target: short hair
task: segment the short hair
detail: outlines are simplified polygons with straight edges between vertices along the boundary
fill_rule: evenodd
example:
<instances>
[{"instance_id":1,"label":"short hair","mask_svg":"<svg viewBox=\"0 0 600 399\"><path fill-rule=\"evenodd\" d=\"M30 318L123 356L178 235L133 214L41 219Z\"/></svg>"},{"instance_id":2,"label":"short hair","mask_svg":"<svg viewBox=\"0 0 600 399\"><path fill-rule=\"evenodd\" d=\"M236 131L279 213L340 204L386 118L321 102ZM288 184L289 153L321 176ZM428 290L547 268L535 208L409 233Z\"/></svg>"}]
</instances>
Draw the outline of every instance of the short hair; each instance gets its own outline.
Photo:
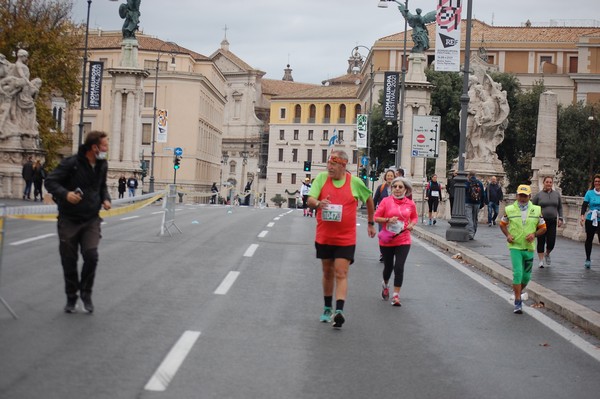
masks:
<instances>
[{"instance_id":1,"label":"short hair","mask_svg":"<svg viewBox=\"0 0 600 399\"><path fill-rule=\"evenodd\" d=\"M86 151L91 149L92 145L99 145L100 143L103 138L108 137L107 133L106 133L102 131L92 131L87 134L87 135L83 145Z\"/></svg>"},{"instance_id":2,"label":"short hair","mask_svg":"<svg viewBox=\"0 0 600 399\"><path fill-rule=\"evenodd\" d=\"M412 184L409 179L406 178L402 176L399 176L394 179L391 183L392 187L395 182L402 182L406 189L406 191L405 196L409 196L412 195L413 188Z\"/></svg>"},{"instance_id":3,"label":"short hair","mask_svg":"<svg viewBox=\"0 0 600 399\"><path fill-rule=\"evenodd\" d=\"M340 158L341 158L347 161L349 160L348 156L346 152L342 150L335 150L331 152L331 155L335 155L334 154Z\"/></svg>"},{"instance_id":4,"label":"short hair","mask_svg":"<svg viewBox=\"0 0 600 399\"><path fill-rule=\"evenodd\" d=\"M469 171L468 174L469 179L471 177L475 177L476 175L475 171Z\"/></svg>"}]
</instances>

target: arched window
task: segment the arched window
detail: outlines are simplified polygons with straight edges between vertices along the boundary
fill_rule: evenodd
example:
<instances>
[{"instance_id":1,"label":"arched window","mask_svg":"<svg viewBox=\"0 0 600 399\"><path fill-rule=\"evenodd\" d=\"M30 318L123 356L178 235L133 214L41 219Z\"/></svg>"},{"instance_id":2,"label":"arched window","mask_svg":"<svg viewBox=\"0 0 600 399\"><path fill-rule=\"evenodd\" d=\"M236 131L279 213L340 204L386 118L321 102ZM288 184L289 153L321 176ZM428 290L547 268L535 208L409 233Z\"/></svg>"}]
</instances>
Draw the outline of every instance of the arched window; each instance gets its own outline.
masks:
<instances>
[{"instance_id":1,"label":"arched window","mask_svg":"<svg viewBox=\"0 0 600 399\"><path fill-rule=\"evenodd\" d=\"M355 106L354 117L353 123L356 123L357 117L361 112L362 109L360 104L356 104Z\"/></svg>"},{"instance_id":2,"label":"arched window","mask_svg":"<svg viewBox=\"0 0 600 399\"><path fill-rule=\"evenodd\" d=\"M232 160L231 162L230 160L230 174L235 174L236 172L236 167L237 163L236 162Z\"/></svg>"},{"instance_id":3,"label":"arched window","mask_svg":"<svg viewBox=\"0 0 600 399\"><path fill-rule=\"evenodd\" d=\"M323 123L330 123L331 121L331 106L328 104L326 104L324 110L324 116Z\"/></svg>"},{"instance_id":4,"label":"arched window","mask_svg":"<svg viewBox=\"0 0 600 399\"><path fill-rule=\"evenodd\" d=\"M339 118L338 123L343 124L347 123L346 122L346 106L345 104L341 104L339 108Z\"/></svg>"},{"instance_id":5,"label":"arched window","mask_svg":"<svg viewBox=\"0 0 600 399\"><path fill-rule=\"evenodd\" d=\"M316 106L313 104L311 104L309 108L309 116L308 123L315 123L316 121Z\"/></svg>"},{"instance_id":6,"label":"arched window","mask_svg":"<svg viewBox=\"0 0 600 399\"><path fill-rule=\"evenodd\" d=\"M294 118L294 123L300 123L301 119L301 115L302 111L301 107L298 103L295 107Z\"/></svg>"}]
</instances>

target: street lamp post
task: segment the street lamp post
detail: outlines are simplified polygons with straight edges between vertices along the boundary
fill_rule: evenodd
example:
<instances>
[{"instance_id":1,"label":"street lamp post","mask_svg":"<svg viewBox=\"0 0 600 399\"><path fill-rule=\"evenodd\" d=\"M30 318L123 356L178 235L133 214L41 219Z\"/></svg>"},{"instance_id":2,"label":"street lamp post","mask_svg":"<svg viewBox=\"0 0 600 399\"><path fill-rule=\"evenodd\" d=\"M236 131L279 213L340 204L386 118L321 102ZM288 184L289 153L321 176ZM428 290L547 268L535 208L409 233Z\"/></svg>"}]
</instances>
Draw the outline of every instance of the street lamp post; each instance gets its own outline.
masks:
<instances>
[{"instance_id":1,"label":"street lamp post","mask_svg":"<svg viewBox=\"0 0 600 399\"><path fill-rule=\"evenodd\" d=\"M406 66L407 60L407 29L408 25L406 17L404 20L404 28L403 53L401 71L401 76L400 97L398 123L397 146L395 156L395 163L397 168L401 168L402 154L402 145L404 134L403 135L404 117L405 91L405 82L407 70ZM402 4L395 0L381 0L378 5L379 8L387 8L390 1L396 2L398 4ZM405 0L404 6L408 11L408 0Z\"/></svg>"},{"instance_id":2,"label":"street lamp post","mask_svg":"<svg viewBox=\"0 0 600 399\"><path fill-rule=\"evenodd\" d=\"M373 97L374 75L373 66L373 54L371 54L370 62L369 66L370 80L369 107L368 113L367 128L367 176L370 176L370 148L372 129L372 119ZM355 59L363 59L362 55L358 51L359 48L365 48L370 54L373 50L363 45L357 45L352 49L351 56ZM352 69L353 73L357 74L361 69L355 65Z\"/></svg>"},{"instance_id":3,"label":"street lamp post","mask_svg":"<svg viewBox=\"0 0 600 399\"><path fill-rule=\"evenodd\" d=\"M219 190L222 190L223 186L222 176L223 174L223 168L227 166L227 162L229 158L228 154L224 153L222 155L221 165L220 176L220 183ZM224 197L225 199L228 197Z\"/></svg>"},{"instance_id":4,"label":"street lamp post","mask_svg":"<svg viewBox=\"0 0 600 399\"><path fill-rule=\"evenodd\" d=\"M468 224L465 213L465 195L467 180L465 169L465 148L469 99L468 92L468 88L470 68L470 51L471 31L472 9L472 0L468 0L467 5L466 36L463 72L463 91L460 99L461 105L460 128L458 163L458 169L456 179L453 206L451 213L450 226L446 232L446 239L449 241L457 241L462 242L469 240L469 234L466 228ZM477 223L476 218L472 223Z\"/></svg>"},{"instance_id":5,"label":"street lamp post","mask_svg":"<svg viewBox=\"0 0 600 399\"><path fill-rule=\"evenodd\" d=\"M152 126L151 149L151 162L150 167L149 190L150 194L154 192L154 184L155 180L154 176L155 164L155 153L156 131L157 103L158 77L160 58L164 54L163 49L164 45L168 45L172 47L168 52L171 57L171 65L174 66L175 65L175 61L172 49L173 46L179 49L178 45L172 42L165 42L158 48L155 69L155 81L153 97L153 122Z\"/></svg>"},{"instance_id":6,"label":"street lamp post","mask_svg":"<svg viewBox=\"0 0 600 399\"><path fill-rule=\"evenodd\" d=\"M91 8L92 0L87 0L87 13L85 35L84 50L82 74L82 82L81 99L80 112L79 125L78 144L79 146L83 143L83 139L84 121L83 122L85 103L85 93L86 77L88 58L88 48L89 28L90 12ZM114 2L119 0L108 0Z\"/></svg>"}]
</instances>

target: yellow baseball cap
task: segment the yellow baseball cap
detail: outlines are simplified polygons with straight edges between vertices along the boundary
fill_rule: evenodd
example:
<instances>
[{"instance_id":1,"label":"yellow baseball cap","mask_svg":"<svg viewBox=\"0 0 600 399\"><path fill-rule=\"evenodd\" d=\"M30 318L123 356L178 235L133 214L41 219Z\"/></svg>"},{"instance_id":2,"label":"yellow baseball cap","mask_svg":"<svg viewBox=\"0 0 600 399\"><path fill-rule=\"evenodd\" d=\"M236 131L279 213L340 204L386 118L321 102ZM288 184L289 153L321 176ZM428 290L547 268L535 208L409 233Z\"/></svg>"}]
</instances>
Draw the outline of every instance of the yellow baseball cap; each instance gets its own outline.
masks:
<instances>
[{"instance_id":1,"label":"yellow baseball cap","mask_svg":"<svg viewBox=\"0 0 600 399\"><path fill-rule=\"evenodd\" d=\"M522 194L530 196L531 194L531 190L530 186L526 185L519 185L517 189L517 195Z\"/></svg>"}]
</instances>

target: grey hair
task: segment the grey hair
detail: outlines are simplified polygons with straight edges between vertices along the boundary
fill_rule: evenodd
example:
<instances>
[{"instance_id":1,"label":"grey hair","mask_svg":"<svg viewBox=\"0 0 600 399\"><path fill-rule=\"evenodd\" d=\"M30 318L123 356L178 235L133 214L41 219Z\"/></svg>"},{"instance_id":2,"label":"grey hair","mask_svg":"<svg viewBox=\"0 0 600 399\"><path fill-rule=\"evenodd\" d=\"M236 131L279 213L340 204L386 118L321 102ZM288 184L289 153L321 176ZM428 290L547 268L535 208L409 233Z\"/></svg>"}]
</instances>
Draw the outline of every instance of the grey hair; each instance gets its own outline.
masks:
<instances>
[{"instance_id":1,"label":"grey hair","mask_svg":"<svg viewBox=\"0 0 600 399\"><path fill-rule=\"evenodd\" d=\"M412 195L413 188L412 184L409 179L401 176L400 177L396 177L391 183L392 187L396 182L401 182L405 186L406 190L405 196L409 196Z\"/></svg>"}]
</instances>

